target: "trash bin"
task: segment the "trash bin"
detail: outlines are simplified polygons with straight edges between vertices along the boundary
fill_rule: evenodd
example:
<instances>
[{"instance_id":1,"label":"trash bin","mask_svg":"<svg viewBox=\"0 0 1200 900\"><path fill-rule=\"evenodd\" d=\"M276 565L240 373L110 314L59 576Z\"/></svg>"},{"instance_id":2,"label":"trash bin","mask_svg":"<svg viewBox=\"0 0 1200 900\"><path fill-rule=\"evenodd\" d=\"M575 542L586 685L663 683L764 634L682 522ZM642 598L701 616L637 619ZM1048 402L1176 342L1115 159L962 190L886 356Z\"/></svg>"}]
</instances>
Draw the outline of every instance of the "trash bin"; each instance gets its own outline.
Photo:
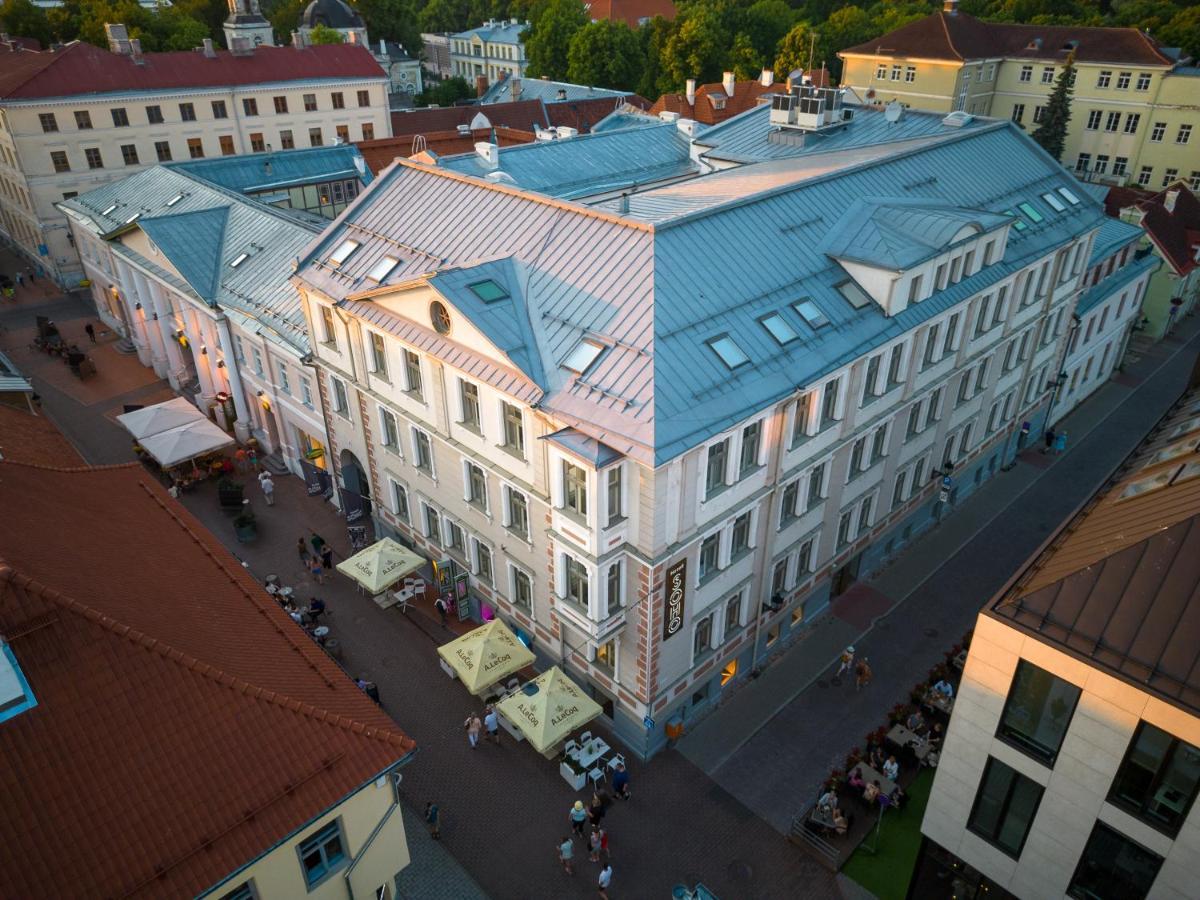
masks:
<instances>
[{"instance_id":1,"label":"trash bin","mask_svg":"<svg viewBox=\"0 0 1200 900\"><path fill-rule=\"evenodd\" d=\"M380 703L380 697L377 685L373 682L367 682L363 688L364 692L375 702L378 704Z\"/></svg>"}]
</instances>

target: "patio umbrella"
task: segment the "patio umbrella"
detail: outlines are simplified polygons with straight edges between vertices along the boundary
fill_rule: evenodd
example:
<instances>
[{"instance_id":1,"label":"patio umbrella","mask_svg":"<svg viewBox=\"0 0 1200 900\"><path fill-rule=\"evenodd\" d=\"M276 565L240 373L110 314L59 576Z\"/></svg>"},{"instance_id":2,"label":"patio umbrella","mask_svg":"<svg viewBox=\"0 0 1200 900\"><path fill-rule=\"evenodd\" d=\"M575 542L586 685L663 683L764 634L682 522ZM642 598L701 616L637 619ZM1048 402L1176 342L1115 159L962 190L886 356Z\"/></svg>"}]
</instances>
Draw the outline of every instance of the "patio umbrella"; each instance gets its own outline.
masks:
<instances>
[{"instance_id":1,"label":"patio umbrella","mask_svg":"<svg viewBox=\"0 0 1200 900\"><path fill-rule=\"evenodd\" d=\"M136 439L142 439L184 425L207 419L192 403L181 397L177 397L171 400L117 416L117 421Z\"/></svg>"},{"instance_id":2,"label":"patio umbrella","mask_svg":"<svg viewBox=\"0 0 1200 900\"><path fill-rule=\"evenodd\" d=\"M511 722L517 726L537 751L544 752L566 738L570 733L601 714L601 707L559 669L556 665L514 694L499 703L497 709Z\"/></svg>"},{"instance_id":3,"label":"patio umbrella","mask_svg":"<svg viewBox=\"0 0 1200 900\"><path fill-rule=\"evenodd\" d=\"M464 685L473 694L479 694L503 678L531 664L535 657L502 621L494 619L487 623L438 648L439 655L453 668Z\"/></svg>"},{"instance_id":4,"label":"patio umbrella","mask_svg":"<svg viewBox=\"0 0 1200 900\"><path fill-rule=\"evenodd\" d=\"M138 443L164 468L168 468L234 444L233 438L206 418L201 419L141 439Z\"/></svg>"},{"instance_id":5,"label":"patio umbrella","mask_svg":"<svg viewBox=\"0 0 1200 900\"><path fill-rule=\"evenodd\" d=\"M379 594L403 577L421 567L426 561L391 538L384 538L337 564L336 569L355 581L371 594Z\"/></svg>"}]
</instances>

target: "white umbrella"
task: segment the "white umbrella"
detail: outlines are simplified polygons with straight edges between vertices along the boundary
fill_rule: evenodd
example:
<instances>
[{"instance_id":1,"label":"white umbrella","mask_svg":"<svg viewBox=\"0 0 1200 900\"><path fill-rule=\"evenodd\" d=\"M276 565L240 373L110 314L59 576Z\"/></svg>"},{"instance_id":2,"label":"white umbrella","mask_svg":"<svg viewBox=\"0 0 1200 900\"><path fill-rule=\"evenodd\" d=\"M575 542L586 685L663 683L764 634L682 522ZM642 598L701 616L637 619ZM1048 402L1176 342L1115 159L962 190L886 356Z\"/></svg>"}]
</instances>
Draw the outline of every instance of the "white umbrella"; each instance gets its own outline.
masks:
<instances>
[{"instance_id":1,"label":"white umbrella","mask_svg":"<svg viewBox=\"0 0 1200 900\"><path fill-rule=\"evenodd\" d=\"M141 446L165 469L234 444L234 439L207 419L201 419L140 440Z\"/></svg>"},{"instance_id":2,"label":"white umbrella","mask_svg":"<svg viewBox=\"0 0 1200 900\"><path fill-rule=\"evenodd\" d=\"M117 420L136 439L148 437L197 421L204 420L205 416L191 403L182 397L177 398L117 416Z\"/></svg>"}]
</instances>

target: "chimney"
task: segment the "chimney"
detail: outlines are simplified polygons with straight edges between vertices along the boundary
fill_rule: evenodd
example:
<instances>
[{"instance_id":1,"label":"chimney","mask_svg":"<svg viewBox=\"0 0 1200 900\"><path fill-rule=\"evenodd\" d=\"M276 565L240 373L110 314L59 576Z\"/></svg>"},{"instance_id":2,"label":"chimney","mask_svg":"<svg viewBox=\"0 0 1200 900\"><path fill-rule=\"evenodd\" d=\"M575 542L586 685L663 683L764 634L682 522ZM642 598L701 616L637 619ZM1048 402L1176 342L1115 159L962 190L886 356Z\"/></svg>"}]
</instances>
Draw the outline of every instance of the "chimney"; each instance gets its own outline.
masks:
<instances>
[{"instance_id":1,"label":"chimney","mask_svg":"<svg viewBox=\"0 0 1200 900\"><path fill-rule=\"evenodd\" d=\"M1168 213L1173 213L1180 193L1180 188L1174 188L1164 193L1163 206Z\"/></svg>"},{"instance_id":2,"label":"chimney","mask_svg":"<svg viewBox=\"0 0 1200 900\"><path fill-rule=\"evenodd\" d=\"M485 163L490 168L497 168L499 162L498 151L499 149L497 145L488 141L475 142L475 152Z\"/></svg>"},{"instance_id":3,"label":"chimney","mask_svg":"<svg viewBox=\"0 0 1200 900\"><path fill-rule=\"evenodd\" d=\"M203 55L207 58L216 58L216 53L213 40L212 38L205 38L203 41Z\"/></svg>"},{"instance_id":4,"label":"chimney","mask_svg":"<svg viewBox=\"0 0 1200 900\"><path fill-rule=\"evenodd\" d=\"M958 0L944 0L943 5L943 11L948 14L953 15L957 15L958 5Z\"/></svg>"},{"instance_id":5,"label":"chimney","mask_svg":"<svg viewBox=\"0 0 1200 900\"><path fill-rule=\"evenodd\" d=\"M141 47L140 39L132 39L130 42L130 54L135 64L144 65L144 60Z\"/></svg>"},{"instance_id":6,"label":"chimney","mask_svg":"<svg viewBox=\"0 0 1200 900\"><path fill-rule=\"evenodd\" d=\"M763 68L760 77L760 84L764 87L769 87L773 85L774 81L774 73L772 69L767 68Z\"/></svg>"},{"instance_id":7,"label":"chimney","mask_svg":"<svg viewBox=\"0 0 1200 900\"><path fill-rule=\"evenodd\" d=\"M565 101L567 98L567 93L565 88L559 88L556 93L556 99L559 101Z\"/></svg>"},{"instance_id":8,"label":"chimney","mask_svg":"<svg viewBox=\"0 0 1200 900\"><path fill-rule=\"evenodd\" d=\"M126 26L123 24L111 24L105 23L105 32L108 40L110 52L121 55L131 55L131 47Z\"/></svg>"},{"instance_id":9,"label":"chimney","mask_svg":"<svg viewBox=\"0 0 1200 900\"><path fill-rule=\"evenodd\" d=\"M487 76L482 74L476 76L476 85L475 83L477 97L482 97L487 92L489 84Z\"/></svg>"},{"instance_id":10,"label":"chimney","mask_svg":"<svg viewBox=\"0 0 1200 900\"><path fill-rule=\"evenodd\" d=\"M511 86L510 88L512 100L517 100L521 93L522 87L520 78L514 75L511 79Z\"/></svg>"},{"instance_id":11,"label":"chimney","mask_svg":"<svg viewBox=\"0 0 1200 900\"><path fill-rule=\"evenodd\" d=\"M735 73L727 71L723 73L723 81L722 79L723 88L727 96L733 98L736 88L736 78Z\"/></svg>"},{"instance_id":12,"label":"chimney","mask_svg":"<svg viewBox=\"0 0 1200 900\"><path fill-rule=\"evenodd\" d=\"M359 44L359 38L358 33L354 31L350 31L347 37L347 43L352 44Z\"/></svg>"},{"instance_id":13,"label":"chimney","mask_svg":"<svg viewBox=\"0 0 1200 900\"><path fill-rule=\"evenodd\" d=\"M695 102L696 90L696 79L691 78L686 80L686 98L689 105L693 106Z\"/></svg>"},{"instance_id":14,"label":"chimney","mask_svg":"<svg viewBox=\"0 0 1200 900\"><path fill-rule=\"evenodd\" d=\"M381 38L379 48L379 56L386 56L386 40Z\"/></svg>"},{"instance_id":15,"label":"chimney","mask_svg":"<svg viewBox=\"0 0 1200 900\"><path fill-rule=\"evenodd\" d=\"M291 46L296 49L303 49L305 46L305 40L303 34L297 30L291 32Z\"/></svg>"}]
</instances>

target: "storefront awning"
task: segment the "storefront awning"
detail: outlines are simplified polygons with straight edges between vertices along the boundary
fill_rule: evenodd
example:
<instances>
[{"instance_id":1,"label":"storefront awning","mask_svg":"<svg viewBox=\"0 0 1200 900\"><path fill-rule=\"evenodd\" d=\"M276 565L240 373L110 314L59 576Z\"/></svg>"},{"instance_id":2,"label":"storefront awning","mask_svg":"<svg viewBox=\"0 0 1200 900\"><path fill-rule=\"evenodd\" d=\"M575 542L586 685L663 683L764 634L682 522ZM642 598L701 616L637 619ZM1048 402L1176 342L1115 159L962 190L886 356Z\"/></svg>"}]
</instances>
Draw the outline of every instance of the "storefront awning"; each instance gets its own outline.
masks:
<instances>
[{"instance_id":1,"label":"storefront awning","mask_svg":"<svg viewBox=\"0 0 1200 900\"><path fill-rule=\"evenodd\" d=\"M534 660L534 655L501 620L493 620L438 648L438 653L454 670L468 691L477 695L504 678L531 664Z\"/></svg>"},{"instance_id":2,"label":"storefront awning","mask_svg":"<svg viewBox=\"0 0 1200 900\"><path fill-rule=\"evenodd\" d=\"M379 594L407 575L421 567L426 562L422 557L390 538L384 538L336 565L336 569L362 586L368 593Z\"/></svg>"},{"instance_id":3,"label":"storefront awning","mask_svg":"<svg viewBox=\"0 0 1200 900\"><path fill-rule=\"evenodd\" d=\"M601 714L602 708L583 693L582 689L555 666L497 705L497 709L522 732L536 750L543 753L563 740L576 730Z\"/></svg>"}]
</instances>

